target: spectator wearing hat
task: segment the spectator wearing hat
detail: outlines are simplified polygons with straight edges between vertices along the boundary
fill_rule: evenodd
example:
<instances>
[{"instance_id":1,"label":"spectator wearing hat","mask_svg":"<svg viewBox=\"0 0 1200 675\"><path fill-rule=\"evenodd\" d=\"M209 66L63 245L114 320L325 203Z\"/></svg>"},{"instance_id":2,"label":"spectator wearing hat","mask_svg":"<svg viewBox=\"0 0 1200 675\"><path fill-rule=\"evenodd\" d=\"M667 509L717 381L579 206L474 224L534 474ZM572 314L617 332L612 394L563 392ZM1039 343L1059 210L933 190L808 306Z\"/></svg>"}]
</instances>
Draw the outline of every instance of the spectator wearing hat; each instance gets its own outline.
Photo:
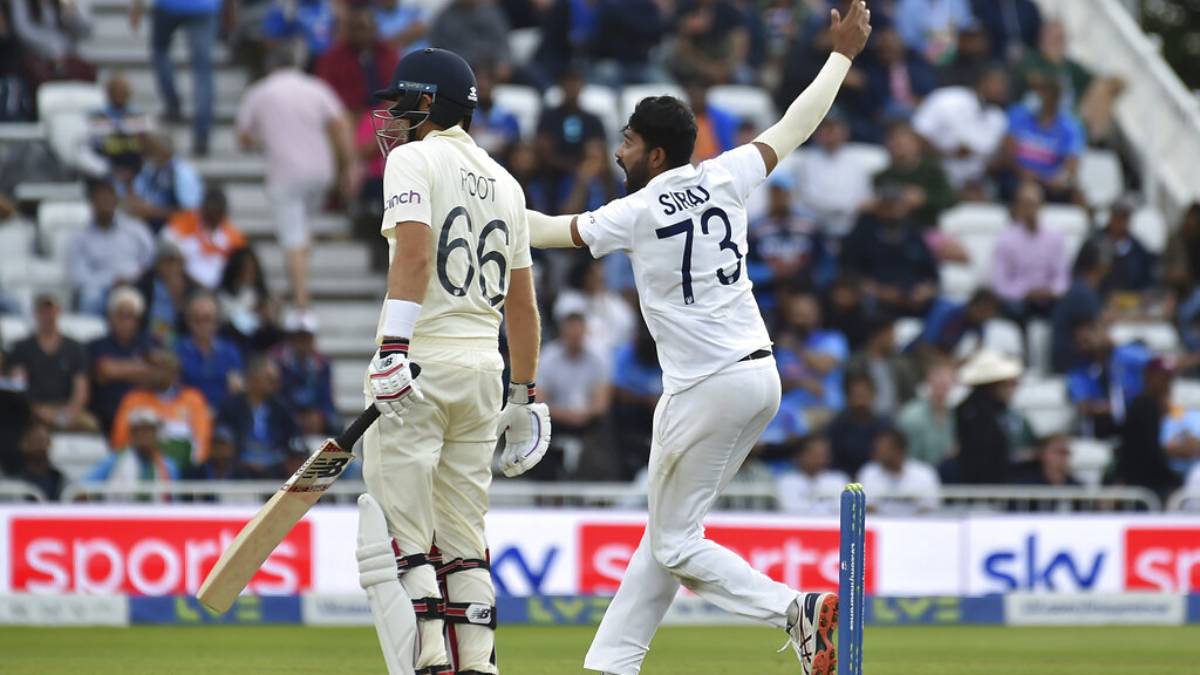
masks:
<instances>
[{"instance_id":1,"label":"spectator wearing hat","mask_svg":"<svg viewBox=\"0 0 1200 675\"><path fill-rule=\"evenodd\" d=\"M178 333L183 332L183 311L187 300L199 286L187 275L182 253L177 245L169 241L160 240L154 265L141 276L137 288L147 303L143 321L144 329L160 344L173 347Z\"/></svg>"},{"instance_id":2,"label":"spectator wearing hat","mask_svg":"<svg viewBox=\"0 0 1200 675\"><path fill-rule=\"evenodd\" d=\"M949 399L957 377L951 362L942 361L933 363L926 369L925 392L909 401L901 410L897 418L897 426L906 436L909 456L938 468L946 460L955 457L958 452L955 427L955 415Z\"/></svg>"},{"instance_id":3,"label":"spectator wearing hat","mask_svg":"<svg viewBox=\"0 0 1200 675\"><path fill-rule=\"evenodd\" d=\"M98 418L102 431L107 434L111 429L120 402L130 390L148 385L151 368L147 358L156 347L154 340L141 328L145 304L140 292L129 286L113 288L108 300L108 330L105 335L92 341L87 347L91 389L90 397L91 410Z\"/></svg>"},{"instance_id":4,"label":"spectator wearing hat","mask_svg":"<svg viewBox=\"0 0 1200 675\"><path fill-rule=\"evenodd\" d=\"M200 207L203 196L203 182L196 168L190 163L177 157L172 138L163 132L145 136L142 169L134 178L125 195L124 209L147 222L156 234L171 216L178 210L193 210Z\"/></svg>"},{"instance_id":5,"label":"spectator wearing hat","mask_svg":"<svg viewBox=\"0 0 1200 675\"><path fill-rule=\"evenodd\" d=\"M841 268L857 275L863 280L867 296L877 309L899 316L925 316L938 294L939 274L937 261L919 229L910 218L910 208L904 200L904 189L898 186L887 186L879 192L874 212L861 215L850 235L843 243L841 253Z\"/></svg>"},{"instance_id":6,"label":"spectator wearing hat","mask_svg":"<svg viewBox=\"0 0 1200 675\"><path fill-rule=\"evenodd\" d=\"M104 313L106 295L113 285L136 281L150 265L154 257L155 245L152 234L144 223L119 210L116 190L111 184L100 181L89 183L88 193L91 209L91 223L70 242L66 255L68 276L78 296L80 309L85 312L99 315Z\"/></svg>"},{"instance_id":7,"label":"spectator wearing hat","mask_svg":"<svg viewBox=\"0 0 1200 675\"><path fill-rule=\"evenodd\" d=\"M971 388L969 394L955 409L955 426L959 451L956 466L949 470L947 481L972 484L1000 484L1009 482L1012 475L1011 466L1019 451L1028 446L1032 436L1027 423L1010 407L1023 367L1019 360L990 349L981 349L965 363L960 373L961 382Z\"/></svg>"},{"instance_id":8,"label":"spectator wearing hat","mask_svg":"<svg viewBox=\"0 0 1200 675\"><path fill-rule=\"evenodd\" d=\"M113 485L132 485L144 483L154 484L178 480L181 476L179 468L175 461L163 452L160 436L163 420L153 407L139 407L131 410L127 416L128 432L128 445L108 454L83 479L88 482L101 482Z\"/></svg>"},{"instance_id":9,"label":"spectator wearing hat","mask_svg":"<svg viewBox=\"0 0 1200 675\"><path fill-rule=\"evenodd\" d=\"M881 313L871 316L869 337L864 349L851 356L846 367L847 372L863 373L870 377L875 387L874 409L877 414L889 417L894 416L904 402L913 398L919 379L919 375L910 357L897 348L895 337L895 321L891 316Z\"/></svg>"},{"instance_id":10,"label":"spectator wearing hat","mask_svg":"<svg viewBox=\"0 0 1200 675\"><path fill-rule=\"evenodd\" d=\"M587 343L587 319L582 306L566 306L562 315L557 317L559 338L544 346L540 357L538 388L542 400L548 404L555 423L552 451L557 449L563 476L579 476L583 449L590 439L594 441L600 425L607 416L612 402L612 388L606 359L591 349ZM555 468L552 461L548 468Z\"/></svg>"},{"instance_id":11,"label":"spectator wearing hat","mask_svg":"<svg viewBox=\"0 0 1200 675\"><path fill-rule=\"evenodd\" d=\"M57 430L96 431L99 427L97 420L88 410L87 352L82 345L61 333L58 324L62 309L59 299L51 293L42 293L35 301L35 329L33 335L16 343L9 355L9 367L14 377L26 384L28 399L34 416Z\"/></svg>"},{"instance_id":12,"label":"spectator wearing hat","mask_svg":"<svg viewBox=\"0 0 1200 675\"><path fill-rule=\"evenodd\" d=\"M282 398L295 417L302 433L306 436L325 436L333 431L336 420L336 411L333 398L331 366L329 359L317 350L315 336L318 327L315 317L310 314L290 313L285 316L284 329L287 338L273 351L272 357L280 374Z\"/></svg>"},{"instance_id":13,"label":"spectator wearing hat","mask_svg":"<svg viewBox=\"0 0 1200 675\"><path fill-rule=\"evenodd\" d=\"M67 483L66 478L50 461L49 454L51 443L50 427L42 422L36 420L27 426L19 442L21 461L21 467L15 478L35 487L50 501L59 501L62 489Z\"/></svg>"},{"instance_id":14,"label":"spectator wearing hat","mask_svg":"<svg viewBox=\"0 0 1200 675\"><path fill-rule=\"evenodd\" d=\"M1005 304L1006 313L1023 326L1031 319L1037 317L1048 317L1058 299L1067 291L1070 280L1070 266L1065 239L1061 232L1041 226L1038 214L1043 202L1043 191L1036 183L1027 182L1018 189L1011 207L1011 223L997 238L991 260L991 287Z\"/></svg>"},{"instance_id":15,"label":"spectator wearing hat","mask_svg":"<svg viewBox=\"0 0 1200 675\"><path fill-rule=\"evenodd\" d=\"M1171 392L1176 366L1173 360L1158 356L1147 363L1143 372L1143 392L1129 404L1116 453L1114 477L1119 484L1146 487L1164 498L1180 484L1180 476L1171 469L1171 462L1176 459L1191 461L1200 456L1200 442L1184 439L1168 448L1163 442L1163 430L1170 408Z\"/></svg>"},{"instance_id":16,"label":"spectator wearing hat","mask_svg":"<svg viewBox=\"0 0 1200 675\"><path fill-rule=\"evenodd\" d=\"M205 288L216 289L228 260L234 251L247 245L246 237L229 219L227 198L224 191L218 186L208 185L199 209L195 210L177 211L169 220L161 235L162 239L176 244L183 256L186 274Z\"/></svg>"},{"instance_id":17,"label":"spectator wearing hat","mask_svg":"<svg viewBox=\"0 0 1200 675\"><path fill-rule=\"evenodd\" d=\"M853 227L861 209L872 197L872 169L861 154L846 148L850 138L850 128L844 115L836 109L824 118L814 135L814 143L793 158L793 195L798 202L814 210L826 225L828 233L838 238L845 237Z\"/></svg>"},{"instance_id":18,"label":"spectator wearing hat","mask_svg":"<svg viewBox=\"0 0 1200 675\"><path fill-rule=\"evenodd\" d=\"M874 437L870 461L857 474L856 481L862 485L868 500L868 510L881 515L910 515L914 513L935 511L939 506L940 479L936 470L926 462L908 457L907 437L900 430L889 426L880 430Z\"/></svg>"},{"instance_id":19,"label":"spectator wearing hat","mask_svg":"<svg viewBox=\"0 0 1200 675\"><path fill-rule=\"evenodd\" d=\"M212 431L212 416L201 392L194 388L179 383L179 361L171 351L157 350L146 357L150 367L146 386L132 390L123 398L117 412L110 435L111 447L120 449L129 445L131 416L136 409L152 409L161 421L159 434L164 454L170 457L176 465L185 469L208 458Z\"/></svg>"},{"instance_id":20,"label":"spectator wearing hat","mask_svg":"<svg viewBox=\"0 0 1200 675\"><path fill-rule=\"evenodd\" d=\"M243 357L237 346L218 334L220 323L219 306L215 296L205 291L198 291L188 300L185 315L188 334L178 339L175 349L180 361L183 382L200 390L208 403L214 409L219 409L227 396L239 392L242 388Z\"/></svg>"},{"instance_id":21,"label":"spectator wearing hat","mask_svg":"<svg viewBox=\"0 0 1200 675\"><path fill-rule=\"evenodd\" d=\"M185 476L189 480L238 480L251 479L255 476L243 466L238 458L236 437L232 429L227 426L216 426L213 430L210 452L208 458L202 463L192 466Z\"/></svg>"},{"instance_id":22,"label":"spectator wearing hat","mask_svg":"<svg viewBox=\"0 0 1200 675\"><path fill-rule=\"evenodd\" d=\"M278 395L280 384L280 371L270 359L261 356L251 359L247 372L244 391L226 398L218 409L217 426L227 426L232 431L237 449L237 459L249 473L260 478L284 477L283 464L289 448L301 442L299 429L285 404Z\"/></svg>"},{"instance_id":23,"label":"spectator wearing hat","mask_svg":"<svg viewBox=\"0 0 1200 675\"><path fill-rule=\"evenodd\" d=\"M839 495L850 479L845 473L831 468L832 452L828 438L818 432L799 439L792 444L794 449L790 457L791 463L786 471L777 476L776 485L780 510L789 513L810 515L821 514L831 515L837 513Z\"/></svg>"},{"instance_id":24,"label":"spectator wearing hat","mask_svg":"<svg viewBox=\"0 0 1200 675\"><path fill-rule=\"evenodd\" d=\"M864 373L848 373L845 378L845 391L846 407L830 422L827 431L832 447L834 467L848 475L856 475L871 457L874 440L880 431L890 426L890 420L874 413L874 400L876 393L872 379Z\"/></svg>"}]
</instances>

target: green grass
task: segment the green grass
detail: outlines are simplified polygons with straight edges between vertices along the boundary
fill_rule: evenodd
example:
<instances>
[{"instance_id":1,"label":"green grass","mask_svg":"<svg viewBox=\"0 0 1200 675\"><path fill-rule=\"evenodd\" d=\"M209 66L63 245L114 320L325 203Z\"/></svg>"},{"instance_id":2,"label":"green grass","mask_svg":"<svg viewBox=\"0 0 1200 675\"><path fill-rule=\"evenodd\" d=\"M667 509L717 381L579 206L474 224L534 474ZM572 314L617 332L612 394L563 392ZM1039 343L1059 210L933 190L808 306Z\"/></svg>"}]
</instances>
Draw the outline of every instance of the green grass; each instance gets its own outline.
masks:
<instances>
[{"instance_id":1,"label":"green grass","mask_svg":"<svg viewBox=\"0 0 1200 675\"><path fill-rule=\"evenodd\" d=\"M4 675L50 675L88 673L130 675L240 675L276 673L385 674L372 628L314 628L290 627L158 627L70 629L0 628L0 672ZM1200 628L1106 628L892 627L867 629L865 674L874 675L1090 675L1132 673L1143 675L1196 673ZM765 628L663 628L656 638L643 671L646 675L795 675L801 671L790 651L777 655L781 633ZM594 629L590 627L502 627L497 637L504 675L558 675L583 673L580 664Z\"/></svg>"}]
</instances>

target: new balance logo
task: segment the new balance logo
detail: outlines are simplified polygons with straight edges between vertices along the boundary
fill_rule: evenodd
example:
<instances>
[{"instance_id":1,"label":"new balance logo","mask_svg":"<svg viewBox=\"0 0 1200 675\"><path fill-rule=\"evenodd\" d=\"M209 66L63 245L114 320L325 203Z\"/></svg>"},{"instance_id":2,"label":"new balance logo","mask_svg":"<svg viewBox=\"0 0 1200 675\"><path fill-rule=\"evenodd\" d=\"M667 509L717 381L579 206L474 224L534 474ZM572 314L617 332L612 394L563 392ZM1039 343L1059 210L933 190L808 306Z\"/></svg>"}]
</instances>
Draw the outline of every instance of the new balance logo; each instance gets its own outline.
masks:
<instances>
[{"instance_id":1,"label":"new balance logo","mask_svg":"<svg viewBox=\"0 0 1200 675\"><path fill-rule=\"evenodd\" d=\"M472 604L467 608L466 617L469 622L475 624L490 624L492 616L492 607L488 605L478 604Z\"/></svg>"}]
</instances>

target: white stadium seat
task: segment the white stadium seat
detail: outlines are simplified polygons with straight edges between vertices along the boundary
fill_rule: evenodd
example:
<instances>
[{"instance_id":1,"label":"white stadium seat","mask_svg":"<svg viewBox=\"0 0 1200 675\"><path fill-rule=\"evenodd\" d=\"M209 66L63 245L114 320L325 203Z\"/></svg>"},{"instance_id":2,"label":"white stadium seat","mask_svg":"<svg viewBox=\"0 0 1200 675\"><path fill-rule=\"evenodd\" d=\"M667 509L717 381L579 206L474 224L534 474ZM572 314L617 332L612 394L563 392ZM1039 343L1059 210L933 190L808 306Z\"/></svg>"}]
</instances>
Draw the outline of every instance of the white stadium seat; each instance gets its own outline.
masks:
<instances>
[{"instance_id":1,"label":"white stadium seat","mask_svg":"<svg viewBox=\"0 0 1200 675\"><path fill-rule=\"evenodd\" d=\"M1052 327L1049 321L1038 319L1029 322L1026 328L1028 352L1028 363L1032 372L1040 375L1050 372L1050 364L1052 344Z\"/></svg>"},{"instance_id":2,"label":"white stadium seat","mask_svg":"<svg viewBox=\"0 0 1200 675\"><path fill-rule=\"evenodd\" d=\"M871 174L875 174L887 168L890 162L890 158L886 149L878 145L863 143L848 143L844 149L846 153L857 158L859 165L864 167Z\"/></svg>"},{"instance_id":3,"label":"white stadium seat","mask_svg":"<svg viewBox=\"0 0 1200 675\"><path fill-rule=\"evenodd\" d=\"M1168 235L1168 227L1162 214L1158 209L1151 207L1142 207L1133 214L1130 225L1133 236L1145 246L1148 251L1157 255L1162 254L1166 247Z\"/></svg>"},{"instance_id":4,"label":"white stadium seat","mask_svg":"<svg viewBox=\"0 0 1200 675\"><path fill-rule=\"evenodd\" d=\"M1122 169L1116 153L1108 150L1088 149L1080 159L1078 182L1088 204L1094 208L1106 208L1116 201L1124 191Z\"/></svg>"},{"instance_id":5,"label":"white stadium seat","mask_svg":"<svg viewBox=\"0 0 1200 675\"><path fill-rule=\"evenodd\" d=\"M86 228L91 218L90 206L83 202L43 202L38 209L38 219L39 237L43 248L52 259L60 261L65 260L66 251L71 240L80 232Z\"/></svg>"},{"instance_id":6,"label":"white stadium seat","mask_svg":"<svg viewBox=\"0 0 1200 675\"><path fill-rule=\"evenodd\" d=\"M40 115L43 120L56 115L71 113L87 116L94 109L102 108L104 104L104 95L100 86L93 83L74 81L63 81L61 82L49 82L40 86L37 91L37 102Z\"/></svg>"},{"instance_id":7,"label":"white stadium seat","mask_svg":"<svg viewBox=\"0 0 1200 675\"><path fill-rule=\"evenodd\" d=\"M990 285L992 270L992 260L998 233L986 230L965 231L955 237L966 250L969 258L969 266L982 284Z\"/></svg>"},{"instance_id":8,"label":"white stadium seat","mask_svg":"<svg viewBox=\"0 0 1200 675\"><path fill-rule=\"evenodd\" d=\"M763 130L775 123L776 117L774 104L769 94L763 88L746 85L720 85L709 89L707 102L743 120L747 120L753 123L757 130Z\"/></svg>"},{"instance_id":9,"label":"white stadium seat","mask_svg":"<svg viewBox=\"0 0 1200 675\"><path fill-rule=\"evenodd\" d=\"M1075 412L1068 398L1065 381L1060 378L1035 379L1027 378L1022 380L1017 388L1013 401L1013 407L1026 417L1038 436L1068 432L1073 421Z\"/></svg>"},{"instance_id":10,"label":"white stadium seat","mask_svg":"<svg viewBox=\"0 0 1200 675\"><path fill-rule=\"evenodd\" d=\"M1019 359L1024 360L1024 347L1022 334L1020 328L1010 320L1004 319L992 319L985 324L984 329L983 343L985 347L996 350Z\"/></svg>"},{"instance_id":11,"label":"white stadium seat","mask_svg":"<svg viewBox=\"0 0 1200 675\"><path fill-rule=\"evenodd\" d=\"M493 91L493 99L495 104L511 112L517 119L522 137L526 139L533 139L541 112L541 98L536 90L531 87L516 85L496 85Z\"/></svg>"},{"instance_id":12,"label":"white stadium seat","mask_svg":"<svg viewBox=\"0 0 1200 675\"><path fill-rule=\"evenodd\" d=\"M903 349L919 336L923 329L923 320L910 317L903 317L896 320L894 326L894 340L897 347Z\"/></svg>"},{"instance_id":13,"label":"white stadium seat","mask_svg":"<svg viewBox=\"0 0 1200 675\"><path fill-rule=\"evenodd\" d=\"M1072 438L1069 445L1070 449L1070 469L1075 478L1084 485L1090 487L1096 487L1101 484L1104 474L1113 457L1113 445L1109 442L1095 439L1081 438Z\"/></svg>"},{"instance_id":14,"label":"white stadium seat","mask_svg":"<svg viewBox=\"0 0 1200 675\"><path fill-rule=\"evenodd\" d=\"M942 263L939 268L940 288L941 295L951 300L963 302L969 298L981 284L981 280L974 268L969 265L957 263Z\"/></svg>"},{"instance_id":15,"label":"white stadium seat","mask_svg":"<svg viewBox=\"0 0 1200 675\"><path fill-rule=\"evenodd\" d=\"M1008 210L1002 206L994 204L970 203L963 203L944 211L941 215L939 221L939 229L949 234L958 235L969 232L988 232L996 235L1009 224L1010 218Z\"/></svg>"},{"instance_id":16,"label":"white stadium seat","mask_svg":"<svg viewBox=\"0 0 1200 675\"><path fill-rule=\"evenodd\" d=\"M627 119L639 102L645 97L668 95L686 100L685 90L678 85L667 83L657 84L627 85L621 92L620 98L621 104L620 115L621 119Z\"/></svg>"},{"instance_id":17,"label":"white stadium seat","mask_svg":"<svg viewBox=\"0 0 1200 675\"><path fill-rule=\"evenodd\" d=\"M541 41L540 30L536 27L511 30L507 33L510 52L514 63L524 65L531 61Z\"/></svg>"},{"instance_id":18,"label":"white stadium seat","mask_svg":"<svg viewBox=\"0 0 1200 675\"><path fill-rule=\"evenodd\" d=\"M1156 353L1173 353L1179 349L1179 338L1174 326L1167 322L1150 322L1146 323L1120 322L1109 327L1109 334L1114 343L1120 345L1135 342L1142 342L1152 351Z\"/></svg>"},{"instance_id":19,"label":"white stadium seat","mask_svg":"<svg viewBox=\"0 0 1200 675\"><path fill-rule=\"evenodd\" d=\"M103 436L90 434L56 433L52 437L49 455L52 464L58 468L70 482L78 482L96 464L108 454L108 445Z\"/></svg>"},{"instance_id":20,"label":"white stadium seat","mask_svg":"<svg viewBox=\"0 0 1200 675\"><path fill-rule=\"evenodd\" d=\"M6 315L0 315L0 347L6 350L11 348L13 344L29 335L31 331L29 324L20 316Z\"/></svg>"},{"instance_id":21,"label":"white stadium seat","mask_svg":"<svg viewBox=\"0 0 1200 675\"><path fill-rule=\"evenodd\" d=\"M1180 378L1173 383L1172 394L1172 403L1182 408L1192 410L1200 410L1200 380Z\"/></svg>"},{"instance_id":22,"label":"white stadium seat","mask_svg":"<svg viewBox=\"0 0 1200 675\"><path fill-rule=\"evenodd\" d=\"M1040 226L1048 230L1057 231L1063 234L1066 241L1066 251L1069 259L1074 260L1075 256L1089 234L1090 224L1088 213L1082 208L1074 205L1060 204L1049 204L1042 207L1038 215Z\"/></svg>"},{"instance_id":23,"label":"white stadium seat","mask_svg":"<svg viewBox=\"0 0 1200 675\"><path fill-rule=\"evenodd\" d=\"M107 326L105 320L97 316L85 314L63 314L59 320L59 328L64 335L84 344L103 336L107 331Z\"/></svg>"}]
</instances>

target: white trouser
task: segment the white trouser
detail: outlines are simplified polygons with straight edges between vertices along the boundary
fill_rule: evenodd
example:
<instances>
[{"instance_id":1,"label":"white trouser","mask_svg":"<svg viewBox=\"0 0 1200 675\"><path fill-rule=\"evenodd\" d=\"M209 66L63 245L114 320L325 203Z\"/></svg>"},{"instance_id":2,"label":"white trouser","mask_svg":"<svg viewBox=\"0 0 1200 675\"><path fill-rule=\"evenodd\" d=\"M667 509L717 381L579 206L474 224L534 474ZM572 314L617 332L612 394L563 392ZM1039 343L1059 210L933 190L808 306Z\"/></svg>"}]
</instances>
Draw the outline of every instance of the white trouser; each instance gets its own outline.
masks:
<instances>
[{"instance_id":1,"label":"white trouser","mask_svg":"<svg viewBox=\"0 0 1200 675\"><path fill-rule=\"evenodd\" d=\"M797 593L754 569L737 554L705 538L702 522L718 495L731 480L779 407L781 388L773 357L734 364L682 393L662 397L656 409L649 467L649 521L645 534L631 560L617 593L604 617L585 660L585 668L620 675L637 675L653 635L681 585L727 611L785 627L787 610Z\"/></svg>"},{"instance_id":2,"label":"white trouser","mask_svg":"<svg viewBox=\"0 0 1200 675\"><path fill-rule=\"evenodd\" d=\"M332 184L332 180L311 179L285 183L268 184L267 193L280 246L286 251L302 248L309 245L311 238L310 221L320 212L323 201Z\"/></svg>"}]
</instances>

